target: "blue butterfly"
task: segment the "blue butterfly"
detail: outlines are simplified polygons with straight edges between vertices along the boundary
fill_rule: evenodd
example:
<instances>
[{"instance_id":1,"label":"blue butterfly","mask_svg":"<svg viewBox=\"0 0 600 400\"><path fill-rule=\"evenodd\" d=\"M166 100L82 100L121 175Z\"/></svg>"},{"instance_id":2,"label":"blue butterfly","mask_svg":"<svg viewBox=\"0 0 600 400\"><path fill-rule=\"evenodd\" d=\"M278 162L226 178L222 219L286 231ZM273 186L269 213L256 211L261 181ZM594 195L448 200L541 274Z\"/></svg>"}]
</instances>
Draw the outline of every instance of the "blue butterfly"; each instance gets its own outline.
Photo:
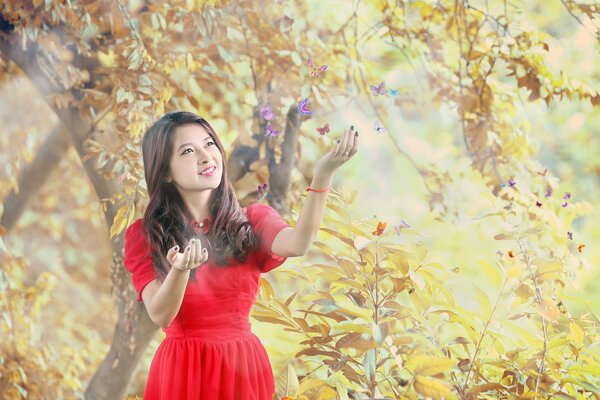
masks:
<instances>
[{"instance_id":1,"label":"blue butterfly","mask_svg":"<svg viewBox=\"0 0 600 400\"><path fill-rule=\"evenodd\" d=\"M398 89L389 89L389 91L388 92L390 96L398 96Z\"/></svg>"}]
</instances>

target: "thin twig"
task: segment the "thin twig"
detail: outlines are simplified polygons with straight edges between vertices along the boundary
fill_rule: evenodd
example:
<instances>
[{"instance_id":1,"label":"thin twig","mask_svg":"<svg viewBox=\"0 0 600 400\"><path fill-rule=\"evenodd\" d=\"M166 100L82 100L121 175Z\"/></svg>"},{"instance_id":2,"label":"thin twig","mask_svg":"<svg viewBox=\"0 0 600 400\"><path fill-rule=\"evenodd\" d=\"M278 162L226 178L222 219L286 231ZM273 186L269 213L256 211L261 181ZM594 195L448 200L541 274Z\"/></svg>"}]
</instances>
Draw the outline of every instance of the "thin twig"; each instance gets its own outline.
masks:
<instances>
[{"instance_id":1,"label":"thin twig","mask_svg":"<svg viewBox=\"0 0 600 400\"><path fill-rule=\"evenodd\" d=\"M547 350L547 344L548 340L547 335L547 328L545 320L542 314L540 317L541 320L544 339L542 357L536 380L534 399L537 399L539 384L540 379L543 372ZM542 306L542 302L543 300L541 291L536 281L535 276L531 267L531 262L530 258L527 254L523 249L521 243L519 239L517 239L517 242L525 260L527 267L529 271L536 291L536 295L538 303Z\"/></svg>"},{"instance_id":2,"label":"thin twig","mask_svg":"<svg viewBox=\"0 0 600 400\"><path fill-rule=\"evenodd\" d=\"M480 350L483 339L487 331L489 325L501 299L503 291L508 281L508 275L505 276L504 282L501 288L497 298L493 309L490 315L482 332L479 340L474 354L470 362L469 369L464 381L463 386L463 391L466 391L466 387L468 382L469 377L473 368L475 361Z\"/></svg>"}]
</instances>

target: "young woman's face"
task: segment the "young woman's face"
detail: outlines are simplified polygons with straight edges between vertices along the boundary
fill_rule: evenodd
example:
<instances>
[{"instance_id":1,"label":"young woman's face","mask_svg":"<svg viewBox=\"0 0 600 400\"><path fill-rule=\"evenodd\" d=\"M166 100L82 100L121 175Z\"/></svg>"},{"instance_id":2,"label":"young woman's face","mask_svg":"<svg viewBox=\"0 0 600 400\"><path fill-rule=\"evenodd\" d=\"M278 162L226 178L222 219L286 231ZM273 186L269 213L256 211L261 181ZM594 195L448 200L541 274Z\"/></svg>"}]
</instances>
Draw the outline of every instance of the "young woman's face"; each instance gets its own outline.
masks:
<instances>
[{"instance_id":1,"label":"young woman's face","mask_svg":"<svg viewBox=\"0 0 600 400\"><path fill-rule=\"evenodd\" d=\"M220 152L212 138L204 128L195 124L191 124L177 127L174 134L173 152L169 162L169 168L168 179L173 182L179 191L188 191L211 190L217 188L220 183L222 174L222 157ZM201 174L202 171L209 167L217 167L212 173L206 174Z\"/></svg>"}]
</instances>

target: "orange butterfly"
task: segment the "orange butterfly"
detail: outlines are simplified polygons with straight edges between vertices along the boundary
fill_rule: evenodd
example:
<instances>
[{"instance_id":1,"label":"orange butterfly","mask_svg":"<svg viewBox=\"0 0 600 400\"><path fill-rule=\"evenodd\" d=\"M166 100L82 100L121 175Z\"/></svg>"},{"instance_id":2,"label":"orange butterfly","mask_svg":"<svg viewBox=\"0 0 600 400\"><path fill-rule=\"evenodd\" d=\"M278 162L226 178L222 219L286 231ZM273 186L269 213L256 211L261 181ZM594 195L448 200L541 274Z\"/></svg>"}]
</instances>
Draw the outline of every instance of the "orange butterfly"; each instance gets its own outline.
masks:
<instances>
[{"instance_id":1,"label":"orange butterfly","mask_svg":"<svg viewBox=\"0 0 600 400\"><path fill-rule=\"evenodd\" d=\"M377 226L376 230L372 232L372 234L377 236L381 236L386 227L387 223L382 221L380 221Z\"/></svg>"},{"instance_id":2,"label":"orange butterfly","mask_svg":"<svg viewBox=\"0 0 600 400\"><path fill-rule=\"evenodd\" d=\"M583 248L587 245L584 244L580 244L578 247L578 251L581 253Z\"/></svg>"},{"instance_id":3,"label":"orange butterfly","mask_svg":"<svg viewBox=\"0 0 600 400\"><path fill-rule=\"evenodd\" d=\"M514 258L515 256L511 250L509 250L508 253L509 257Z\"/></svg>"}]
</instances>

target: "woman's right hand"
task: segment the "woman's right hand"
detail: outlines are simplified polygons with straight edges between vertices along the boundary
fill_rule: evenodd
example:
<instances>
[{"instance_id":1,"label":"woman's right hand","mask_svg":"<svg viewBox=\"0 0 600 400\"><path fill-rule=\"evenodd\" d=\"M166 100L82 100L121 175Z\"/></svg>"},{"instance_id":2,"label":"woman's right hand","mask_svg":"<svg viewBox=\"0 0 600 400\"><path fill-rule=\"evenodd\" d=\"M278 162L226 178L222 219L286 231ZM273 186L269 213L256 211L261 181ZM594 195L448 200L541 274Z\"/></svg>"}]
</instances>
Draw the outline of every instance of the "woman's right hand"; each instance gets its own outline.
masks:
<instances>
[{"instance_id":1,"label":"woman's right hand","mask_svg":"<svg viewBox=\"0 0 600 400\"><path fill-rule=\"evenodd\" d=\"M201 245L200 240L193 238L190 241L184 252L180 254L178 246L176 246L170 249L167 254L167 259L171 266L179 270L191 270L196 268L208 260L208 253L206 248L202 248Z\"/></svg>"}]
</instances>

